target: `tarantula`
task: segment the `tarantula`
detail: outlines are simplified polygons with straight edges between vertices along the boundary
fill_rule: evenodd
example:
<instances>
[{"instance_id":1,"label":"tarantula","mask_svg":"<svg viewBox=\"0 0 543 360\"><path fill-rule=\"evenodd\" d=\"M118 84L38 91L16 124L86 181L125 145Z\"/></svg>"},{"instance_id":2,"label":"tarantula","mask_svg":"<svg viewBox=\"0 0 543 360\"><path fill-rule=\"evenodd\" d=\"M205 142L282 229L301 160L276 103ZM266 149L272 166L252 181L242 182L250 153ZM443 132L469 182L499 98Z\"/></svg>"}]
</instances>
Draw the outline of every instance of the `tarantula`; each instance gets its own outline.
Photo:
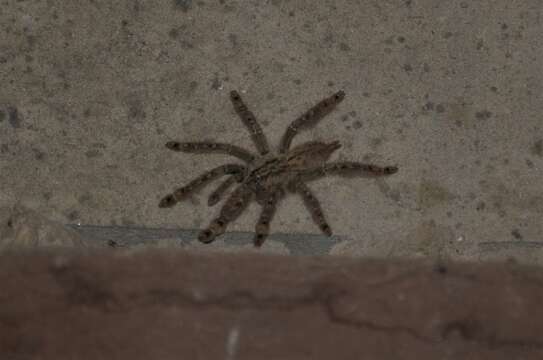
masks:
<instances>
[{"instance_id":1,"label":"tarantula","mask_svg":"<svg viewBox=\"0 0 543 360\"><path fill-rule=\"evenodd\" d=\"M322 100L291 123L282 137L277 154L271 152L266 138L254 115L248 108L237 91L231 91L230 98L236 112L249 131L258 151L258 156L236 145L217 142L186 142L170 141L166 143L166 147L171 150L189 153L224 153L239 158L245 164L228 163L209 170L187 184L162 198L159 204L161 208L171 207L191 194L195 193L208 183L224 175L230 175L210 194L207 205L212 206L219 202L229 188L236 183L238 184L224 204L217 218L212 221L208 227L200 232L198 238L202 243L210 243L219 235L224 233L228 224L237 218L254 198L263 207L256 227L254 241L255 246L261 246L268 235L270 223L274 215L278 201L288 192L299 194L311 215L313 220L324 234L331 236L332 231L326 220L319 202L305 182L329 175L368 177L389 175L397 173L397 166L380 166L349 161L327 162L332 153L341 147L339 141L326 142L310 141L291 148L291 143L295 135L299 132L313 127L326 115L330 113L345 97L345 93L340 91Z\"/></svg>"}]
</instances>

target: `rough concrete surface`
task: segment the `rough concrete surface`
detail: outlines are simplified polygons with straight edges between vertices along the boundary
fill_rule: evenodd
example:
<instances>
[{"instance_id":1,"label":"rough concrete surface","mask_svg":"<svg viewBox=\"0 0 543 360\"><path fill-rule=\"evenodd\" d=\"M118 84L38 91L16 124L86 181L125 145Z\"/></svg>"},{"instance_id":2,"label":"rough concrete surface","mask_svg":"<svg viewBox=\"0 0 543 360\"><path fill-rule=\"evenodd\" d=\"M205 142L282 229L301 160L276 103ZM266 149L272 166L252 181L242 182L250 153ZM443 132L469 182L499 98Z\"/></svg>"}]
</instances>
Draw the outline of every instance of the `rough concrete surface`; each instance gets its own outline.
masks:
<instances>
[{"instance_id":1,"label":"rough concrete surface","mask_svg":"<svg viewBox=\"0 0 543 360\"><path fill-rule=\"evenodd\" d=\"M292 257L244 254L191 254L163 250L132 255L99 253L95 255L51 254L2 255L0 259L0 349L1 359L162 359L508 359L543 359L542 270L513 264L453 264L418 261L363 260L338 257Z\"/></svg>"},{"instance_id":2,"label":"rough concrete surface","mask_svg":"<svg viewBox=\"0 0 543 360\"><path fill-rule=\"evenodd\" d=\"M25 250L33 250L37 248L50 250L68 248L85 248L89 245L94 243L90 241L84 242L77 232L60 224L45 218L35 211L20 206L16 206L12 208L6 207L0 207L0 252Z\"/></svg>"},{"instance_id":3,"label":"rough concrete surface","mask_svg":"<svg viewBox=\"0 0 543 360\"><path fill-rule=\"evenodd\" d=\"M93 225L196 229L207 225L219 210L205 205L206 192L172 209L158 209L159 198L209 168L226 162L228 156L179 154L167 151L163 143L174 138L183 141L207 139L254 146L227 99L230 90L238 89L260 121L272 144L276 144L289 122L320 99L342 88L348 94L340 106L315 128L300 135L295 142L311 139L340 140L343 145L337 158L398 165L401 171L385 180L327 178L311 184L335 233L345 239L332 247L329 254L384 256L422 256L468 259L515 257L523 261L540 263L543 204L543 138L541 117L543 104L541 1L445 1L423 0L393 1L312 0L288 1L27 1L1 0L0 19L0 202L4 207L21 204L57 222ZM290 197L280 204L271 232L290 233L319 233L299 199ZM228 230L252 232L259 210L255 203ZM270 240L261 251L288 252L281 243ZM222 249L225 243L220 240L209 248Z\"/></svg>"}]
</instances>

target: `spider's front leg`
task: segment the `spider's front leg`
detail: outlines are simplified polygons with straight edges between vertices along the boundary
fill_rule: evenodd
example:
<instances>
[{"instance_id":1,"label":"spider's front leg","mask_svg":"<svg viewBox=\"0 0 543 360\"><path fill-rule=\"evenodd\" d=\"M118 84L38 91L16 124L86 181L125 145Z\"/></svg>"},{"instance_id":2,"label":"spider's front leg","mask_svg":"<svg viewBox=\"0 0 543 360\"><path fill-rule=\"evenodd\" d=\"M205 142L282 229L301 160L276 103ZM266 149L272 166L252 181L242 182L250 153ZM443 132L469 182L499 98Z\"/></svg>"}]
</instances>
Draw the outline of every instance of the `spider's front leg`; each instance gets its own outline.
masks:
<instances>
[{"instance_id":1,"label":"spider's front leg","mask_svg":"<svg viewBox=\"0 0 543 360\"><path fill-rule=\"evenodd\" d=\"M189 195L196 192L213 180L225 174L238 174L246 172L246 167L238 164L226 164L212 169L199 176L188 184L175 190L173 193L167 195L160 200L159 207L164 208L171 207Z\"/></svg>"},{"instance_id":2,"label":"spider's front leg","mask_svg":"<svg viewBox=\"0 0 543 360\"><path fill-rule=\"evenodd\" d=\"M219 235L224 233L228 224L238 218L249 203L253 196L253 192L246 184L242 184L236 188L223 206L218 217L212 221L208 227L200 232L198 239L204 243L210 243Z\"/></svg>"},{"instance_id":3,"label":"spider's front leg","mask_svg":"<svg viewBox=\"0 0 543 360\"><path fill-rule=\"evenodd\" d=\"M279 153L286 153L290 147L292 140L297 133L302 130L308 129L314 126L324 117L329 113L345 98L345 92L340 90L331 96L322 100L296 119L291 123L282 137L279 148Z\"/></svg>"}]
</instances>

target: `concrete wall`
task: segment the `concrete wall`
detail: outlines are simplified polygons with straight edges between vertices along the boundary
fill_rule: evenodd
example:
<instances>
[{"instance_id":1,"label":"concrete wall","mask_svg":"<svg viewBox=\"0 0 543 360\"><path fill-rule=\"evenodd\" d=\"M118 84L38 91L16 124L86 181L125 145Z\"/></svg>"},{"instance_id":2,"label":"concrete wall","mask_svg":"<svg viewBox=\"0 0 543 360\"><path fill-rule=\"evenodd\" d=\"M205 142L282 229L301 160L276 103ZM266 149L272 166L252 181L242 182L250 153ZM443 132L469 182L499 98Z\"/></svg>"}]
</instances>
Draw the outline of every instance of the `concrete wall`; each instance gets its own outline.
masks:
<instances>
[{"instance_id":1,"label":"concrete wall","mask_svg":"<svg viewBox=\"0 0 543 360\"><path fill-rule=\"evenodd\" d=\"M309 1L68 1L2 1L0 30L0 203L4 206L22 204L57 222L115 226L203 228L219 210L206 205L207 192L169 210L158 209L158 200L174 188L186 183L204 170L230 160L227 156L179 154L165 150L164 142L174 139L185 141L205 139L236 143L252 149L250 138L234 112L228 98L229 90L238 89L261 123L271 143L276 144L289 122L322 98L342 88L348 94L340 106L314 129L300 135L295 141L339 139L343 146L336 158L398 165L401 171L385 180L327 178L311 184L335 233L343 239L328 251L333 254L384 256L406 255L471 259L516 257L529 262L540 262L543 206L542 59L542 11L540 1ZM298 198L291 197L282 202L271 228L274 233L320 233ZM237 232L251 232L260 208L255 204L228 229ZM282 243L271 239L261 251L288 252ZM206 248L224 248L220 240Z\"/></svg>"}]
</instances>

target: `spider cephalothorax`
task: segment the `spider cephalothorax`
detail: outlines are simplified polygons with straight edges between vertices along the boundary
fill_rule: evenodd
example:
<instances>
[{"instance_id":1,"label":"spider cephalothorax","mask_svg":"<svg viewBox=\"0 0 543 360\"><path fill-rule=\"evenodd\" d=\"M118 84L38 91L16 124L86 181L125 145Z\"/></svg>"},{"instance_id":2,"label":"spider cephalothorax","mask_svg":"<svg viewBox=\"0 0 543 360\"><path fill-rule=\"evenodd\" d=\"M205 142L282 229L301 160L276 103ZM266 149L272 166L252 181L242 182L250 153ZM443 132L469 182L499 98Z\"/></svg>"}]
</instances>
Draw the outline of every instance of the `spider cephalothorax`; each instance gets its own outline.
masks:
<instances>
[{"instance_id":1,"label":"spider cephalothorax","mask_svg":"<svg viewBox=\"0 0 543 360\"><path fill-rule=\"evenodd\" d=\"M224 143L206 142L183 142L171 141L166 143L166 147L172 150L191 153L225 153L239 158L245 164L229 163L209 170L186 185L165 196L159 203L159 207L170 207L194 193L210 182L224 175L229 175L208 198L208 205L211 206L219 202L228 189L235 184L237 185L221 209L219 214L206 229L201 231L198 238L205 243L212 242L216 236L223 234L228 224L238 218L248 204L254 199L263 207L255 231L254 245L261 246L269 232L269 225L274 215L277 203L287 192L300 194L314 221L325 235L331 236L332 231L326 220L318 200L305 183L328 175L349 175L363 177L371 177L389 175L397 172L397 166L382 166L347 161L335 162L327 162L332 153L341 147L338 141L326 142L310 141L294 147L290 147L293 138L299 131L313 127L321 119L330 112L344 99L345 93L340 91L321 101L291 123L281 139L277 154L270 152L269 146L260 126L241 98L238 92L232 90L230 97L236 111L249 131L258 151L258 156L238 146Z\"/></svg>"}]
</instances>

